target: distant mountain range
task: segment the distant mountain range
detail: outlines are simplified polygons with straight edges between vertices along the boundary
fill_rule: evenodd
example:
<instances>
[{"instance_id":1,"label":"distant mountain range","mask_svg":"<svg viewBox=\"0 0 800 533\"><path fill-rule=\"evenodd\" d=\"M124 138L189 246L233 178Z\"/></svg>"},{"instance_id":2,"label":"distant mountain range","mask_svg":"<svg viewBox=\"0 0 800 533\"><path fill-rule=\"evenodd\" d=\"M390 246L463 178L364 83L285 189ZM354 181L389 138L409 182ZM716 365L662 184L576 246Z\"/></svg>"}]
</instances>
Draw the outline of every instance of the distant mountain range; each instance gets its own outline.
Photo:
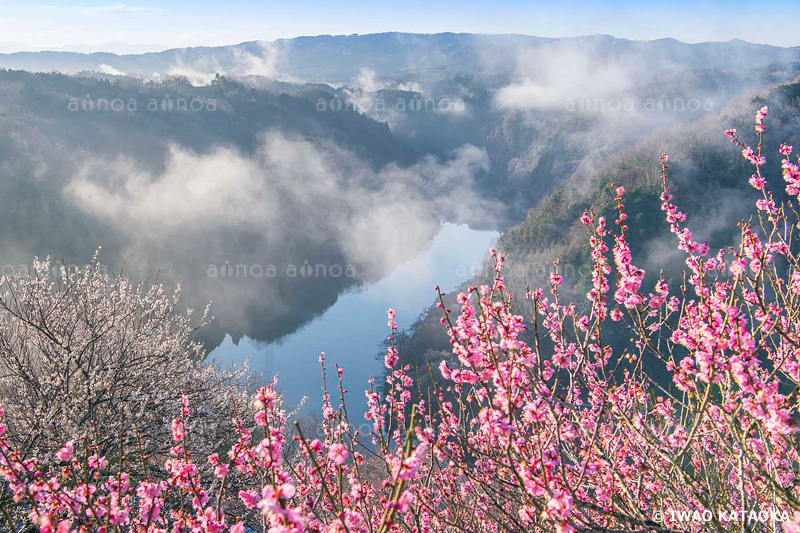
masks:
<instances>
[{"instance_id":1,"label":"distant mountain range","mask_svg":"<svg viewBox=\"0 0 800 533\"><path fill-rule=\"evenodd\" d=\"M49 51L0 54L0 67L40 72L56 71L71 74L88 71L149 77L182 74L208 81L217 73L240 76L257 75L309 82L346 83L364 69L369 69L378 75L414 77L425 76L446 77L456 73L489 74L510 74L516 70L520 51L545 52L551 49L579 49L588 51L596 61L624 60L644 57L648 60L642 68L653 71L658 70L752 68L800 60L800 47L785 48L739 41L688 44L672 39L634 41L603 35L560 39L518 35L380 33L365 35L302 37L272 41L256 41L227 46L181 48L152 53L127 55Z\"/></svg>"}]
</instances>

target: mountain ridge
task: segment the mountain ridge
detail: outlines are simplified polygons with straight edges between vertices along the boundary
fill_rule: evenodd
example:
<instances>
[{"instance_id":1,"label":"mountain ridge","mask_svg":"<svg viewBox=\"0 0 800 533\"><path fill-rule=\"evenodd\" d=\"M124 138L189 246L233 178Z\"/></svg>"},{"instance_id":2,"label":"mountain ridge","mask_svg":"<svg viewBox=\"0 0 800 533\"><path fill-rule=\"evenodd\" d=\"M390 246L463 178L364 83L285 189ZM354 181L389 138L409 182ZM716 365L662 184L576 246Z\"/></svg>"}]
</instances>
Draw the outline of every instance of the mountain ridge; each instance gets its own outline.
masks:
<instances>
[{"instance_id":1,"label":"mountain ridge","mask_svg":"<svg viewBox=\"0 0 800 533\"><path fill-rule=\"evenodd\" d=\"M424 33L384 32L365 34L301 36L270 41L256 40L227 45L170 48L162 51L133 54L118 54L109 52L27 51L0 54L0 67L40 72L56 71L71 74L83 71L113 72L138 77L151 77L183 75L205 83L217 73L236 76L257 75L269 78L311 82L346 83L364 69L383 75L441 69L443 75L460 72L477 74L495 70L513 76L521 62L528 61L539 52L567 49L588 53L600 62L644 54L649 58L653 69L696 68L755 68L774 63L800 60L800 46L784 47L742 41L687 43L671 38L651 40L634 40L604 35L593 35L570 37L544 37L522 34Z\"/></svg>"},{"instance_id":2,"label":"mountain ridge","mask_svg":"<svg viewBox=\"0 0 800 533\"><path fill-rule=\"evenodd\" d=\"M205 45L166 47L161 50L135 53L120 53L104 51L85 52L76 50L53 49L23 50L0 53L0 57L13 55L50 53L57 54L90 56L97 55L109 55L118 57L155 55L170 52L185 50L210 49L221 49L261 43L275 43L302 40L323 39L359 38L382 36L417 36L426 37L449 36L512 37L519 38L527 38L556 41L589 39L594 38L609 38L614 40L635 43L657 43L666 42L690 46L726 44L740 44L781 49L798 49L800 45L788 46L773 45L753 42L738 38L730 39L726 41L702 41L693 43L670 37L664 37L652 39L633 39L615 36L611 34L589 34L564 37L551 37L520 33L483 33L461 32L437 32L433 33L393 31L367 33L300 35L293 37L283 37L270 40L264 39L247 40L223 45ZM20 46L24 43L2 43L7 45L14 44Z\"/></svg>"}]
</instances>

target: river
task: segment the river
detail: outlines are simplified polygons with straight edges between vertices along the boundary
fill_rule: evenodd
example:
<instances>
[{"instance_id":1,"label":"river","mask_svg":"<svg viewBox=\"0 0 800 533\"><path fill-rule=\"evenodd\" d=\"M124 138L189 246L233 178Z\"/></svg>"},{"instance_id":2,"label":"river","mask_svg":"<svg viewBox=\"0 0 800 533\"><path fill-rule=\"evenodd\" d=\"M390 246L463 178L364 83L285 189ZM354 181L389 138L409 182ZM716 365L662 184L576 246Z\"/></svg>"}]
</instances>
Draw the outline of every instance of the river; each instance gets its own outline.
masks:
<instances>
[{"instance_id":1,"label":"river","mask_svg":"<svg viewBox=\"0 0 800 533\"><path fill-rule=\"evenodd\" d=\"M418 315L435 301L434 285L438 285L445 291L451 291L470 278L475 269L479 268L488 251L498 236L496 232L470 229L466 226L446 223L428 246L400 265L385 278L342 295L323 315L276 343L264 344L245 337L236 345L229 335L210 355L211 359L223 367L249 360L253 369L262 372L266 379L279 372L279 387L284 393L285 404L290 410L306 397L304 412L319 412L322 380L318 359L321 351L327 355L330 376L335 383L333 362L345 369L345 385L349 392L347 399L351 420L363 413L365 408L364 392L370 377L380 375L383 369L382 346L388 334L386 310L392 308L396 311L398 326L402 329L411 325Z\"/></svg>"}]
</instances>

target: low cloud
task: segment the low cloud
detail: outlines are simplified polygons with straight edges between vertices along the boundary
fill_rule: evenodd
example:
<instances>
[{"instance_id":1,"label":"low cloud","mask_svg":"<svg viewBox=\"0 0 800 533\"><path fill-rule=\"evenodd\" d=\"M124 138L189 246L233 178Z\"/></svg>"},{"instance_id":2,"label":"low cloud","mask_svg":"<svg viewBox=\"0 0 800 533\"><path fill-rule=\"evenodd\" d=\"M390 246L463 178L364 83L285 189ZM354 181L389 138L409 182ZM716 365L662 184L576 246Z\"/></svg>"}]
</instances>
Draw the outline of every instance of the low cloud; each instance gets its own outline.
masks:
<instances>
[{"instance_id":1,"label":"low cloud","mask_svg":"<svg viewBox=\"0 0 800 533\"><path fill-rule=\"evenodd\" d=\"M355 86L360 88L364 91L369 92L374 92L381 89L386 88L386 85L382 82L378 80L374 70L367 68L361 68L357 77L353 80Z\"/></svg>"},{"instance_id":2,"label":"low cloud","mask_svg":"<svg viewBox=\"0 0 800 533\"><path fill-rule=\"evenodd\" d=\"M574 102L584 99L594 100L600 98L618 98L632 87L633 82L630 62L625 64L612 59L605 60L598 57L588 49L577 48L571 43L549 45L521 51L517 58L517 66L513 82L499 89L495 96L495 104L502 109L564 109L570 101Z\"/></svg>"},{"instance_id":3,"label":"low cloud","mask_svg":"<svg viewBox=\"0 0 800 533\"><path fill-rule=\"evenodd\" d=\"M278 43L272 42L259 41L257 44L259 50L255 53L251 53L241 49L234 49L235 65L232 70L231 74L239 76L259 76L274 79L278 79L280 73L278 69L282 56L282 52Z\"/></svg>"},{"instance_id":4,"label":"low cloud","mask_svg":"<svg viewBox=\"0 0 800 533\"><path fill-rule=\"evenodd\" d=\"M239 47L231 48L228 56L211 55L189 56L185 51L177 56L171 65L165 71L166 76L184 76L194 85L199 86L207 85L217 74L244 78L250 76L257 76L275 80L290 81L290 77L281 75L280 66L284 58L283 51L280 44L276 42L258 41L248 48ZM159 79L160 73L154 73L152 78Z\"/></svg>"},{"instance_id":5,"label":"low cloud","mask_svg":"<svg viewBox=\"0 0 800 533\"><path fill-rule=\"evenodd\" d=\"M255 155L248 155L231 148L217 148L206 153L196 153L176 145L170 149L163 172L154 173L140 168L131 159L98 159L84 165L64 191L74 205L120 235L119 261L139 277L158 271L165 279L180 279L195 307L213 299L217 324L210 331L213 345L221 340L223 333L272 341L312 317L299 315L304 301L320 312L335 301L338 292L351 285L382 276L420 250L432 239L444 221L486 223L500 211L498 206L473 192L472 181L477 174L488 171L487 152L467 144L443 160L429 156L410 166L389 165L378 169L332 143L316 143L275 131L264 134ZM293 279L285 274L291 265L333 267L353 273L337 279ZM262 268L275 264L275 276L209 278L209 270L237 266Z\"/></svg>"},{"instance_id":6,"label":"low cloud","mask_svg":"<svg viewBox=\"0 0 800 533\"><path fill-rule=\"evenodd\" d=\"M98 70L100 72L106 74L118 76L124 76L126 72L124 72L104 63L99 65Z\"/></svg>"}]
</instances>

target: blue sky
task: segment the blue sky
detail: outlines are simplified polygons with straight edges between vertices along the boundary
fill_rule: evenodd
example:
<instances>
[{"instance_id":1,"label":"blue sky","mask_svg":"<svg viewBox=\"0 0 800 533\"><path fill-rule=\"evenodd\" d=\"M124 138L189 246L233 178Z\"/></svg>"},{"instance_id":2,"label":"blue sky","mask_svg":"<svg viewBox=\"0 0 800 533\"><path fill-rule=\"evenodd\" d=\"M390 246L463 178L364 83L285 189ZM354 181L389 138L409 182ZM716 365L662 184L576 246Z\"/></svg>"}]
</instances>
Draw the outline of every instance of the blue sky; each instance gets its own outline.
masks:
<instances>
[{"instance_id":1,"label":"blue sky","mask_svg":"<svg viewBox=\"0 0 800 533\"><path fill-rule=\"evenodd\" d=\"M371 33L383 31L434 32L520 33L553 37L603 33L634 39L676 38L687 42L718 41L740 38L748 41L786 46L800 45L800 35L792 23L800 13L798 0L724 1L695 1L645 2L634 0L588 1L554 0L432 1L409 0L401 2L368 1L236 0L219 1L199 0L128 0L28 1L24 2L0 0L0 51L23 49L76 49L82 51L105 50L120 52L137 52L172 47L231 44L248 40L270 40L301 35Z\"/></svg>"}]
</instances>

